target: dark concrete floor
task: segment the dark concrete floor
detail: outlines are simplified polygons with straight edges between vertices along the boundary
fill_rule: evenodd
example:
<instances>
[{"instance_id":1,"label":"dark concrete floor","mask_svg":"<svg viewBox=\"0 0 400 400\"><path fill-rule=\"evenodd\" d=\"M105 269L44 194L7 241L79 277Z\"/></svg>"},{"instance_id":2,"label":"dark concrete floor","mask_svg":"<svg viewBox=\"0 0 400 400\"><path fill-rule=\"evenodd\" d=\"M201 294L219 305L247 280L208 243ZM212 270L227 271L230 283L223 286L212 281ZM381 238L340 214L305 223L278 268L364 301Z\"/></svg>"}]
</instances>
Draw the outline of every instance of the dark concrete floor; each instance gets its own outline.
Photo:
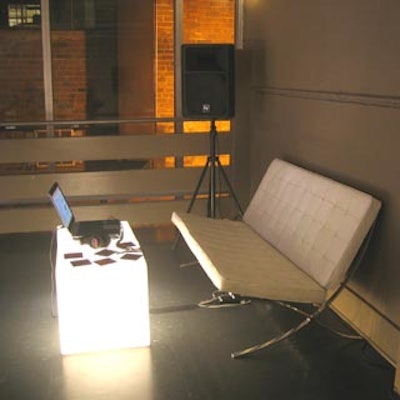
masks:
<instances>
[{"instance_id":1,"label":"dark concrete floor","mask_svg":"<svg viewBox=\"0 0 400 400\"><path fill-rule=\"evenodd\" d=\"M138 230L137 235L141 242L148 262L149 272L152 344L150 348L77 356L61 356L59 352L57 319L51 316L51 272L49 260L50 234L0 235L1 266L0 295L1 330L0 399L75 399L79 400L168 399L221 400L225 399L278 400L294 399L301 400L384 400L393 398L394 369L365 342L345 339L316 324L311 325L293 338L245 359L231 360L231 352L259 342L281 331L298 317L270 302L256 301L249 305L234 308L206 309L195 307L198 302L210 297L213 287L199 267L179 268L179 262L187 261L188 254L183 243L179 244L177 252L172 252L170 243L149 240L149 234ZM324 319L324 323L345 329L332 313L328 312Z\"/></svg>"}]
</instances>

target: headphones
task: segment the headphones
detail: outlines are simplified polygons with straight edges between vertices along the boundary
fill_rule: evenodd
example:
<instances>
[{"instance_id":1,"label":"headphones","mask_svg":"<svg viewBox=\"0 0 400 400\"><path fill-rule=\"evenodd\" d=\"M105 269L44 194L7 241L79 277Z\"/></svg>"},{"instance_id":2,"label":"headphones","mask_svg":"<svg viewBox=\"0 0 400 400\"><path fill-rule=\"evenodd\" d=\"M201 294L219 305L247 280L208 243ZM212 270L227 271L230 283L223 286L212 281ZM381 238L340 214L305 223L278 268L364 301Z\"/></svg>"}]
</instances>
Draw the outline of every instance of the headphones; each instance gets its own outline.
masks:
<instances>
[{"instance_id":1,"label":"headphones","mask_svg":"<svg viewBox=\"0 0 400 400\"><path fill-rule=\"evenodd\" d=\"M95 234L85 237L84 237L80 240L81 244L89 244L91 247L96 249L99 248L107 247L109 245L110 241L110 236L107 234L101 233L97 233L99 234Z\"/></svg>"}]
</instances>

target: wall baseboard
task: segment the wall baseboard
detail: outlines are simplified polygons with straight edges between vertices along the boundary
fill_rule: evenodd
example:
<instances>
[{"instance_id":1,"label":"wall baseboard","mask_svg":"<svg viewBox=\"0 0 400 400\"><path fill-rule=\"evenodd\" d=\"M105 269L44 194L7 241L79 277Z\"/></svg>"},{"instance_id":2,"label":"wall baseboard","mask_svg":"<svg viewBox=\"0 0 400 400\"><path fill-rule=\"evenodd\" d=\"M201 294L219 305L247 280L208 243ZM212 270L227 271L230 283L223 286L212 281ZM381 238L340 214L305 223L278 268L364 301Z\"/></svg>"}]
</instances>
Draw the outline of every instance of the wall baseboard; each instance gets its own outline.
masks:
<instances>
[{"instance_id":1,"label":"wall baseboard","mask_svg":"<svg viewBox=\"0 0 400 400\"><path fill-rule=\"evenodd\" d=\"M399 347L400 331L398 327L386 319L375 309L349 288L345 288L334 302L331 307L337 314L361 335L392 365L396 368L396 372L394 388L397 393L400 393L400 356Z\"/></svg>"}]
</instances>

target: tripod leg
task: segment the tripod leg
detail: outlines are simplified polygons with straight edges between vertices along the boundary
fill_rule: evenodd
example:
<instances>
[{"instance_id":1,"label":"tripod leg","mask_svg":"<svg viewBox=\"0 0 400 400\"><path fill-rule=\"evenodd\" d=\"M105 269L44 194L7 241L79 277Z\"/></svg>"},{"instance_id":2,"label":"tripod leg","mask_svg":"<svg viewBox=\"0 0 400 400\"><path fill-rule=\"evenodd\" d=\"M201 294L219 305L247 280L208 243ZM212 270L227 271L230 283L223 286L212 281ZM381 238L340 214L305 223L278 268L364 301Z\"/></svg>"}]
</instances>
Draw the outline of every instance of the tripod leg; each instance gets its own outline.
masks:
<instances>
[{"instance_id":1,"label":"tripod leg","mask_svg":"<svg viewBox=\"0 0 400 400\"><path fill-rule=\"evenodd\" d=\"M202 183L204 179L206 173L210 162L210 157L208 157L207 160L206 164L204 166L200 177L194 192L191 199L190 203L187 210L187 213L190 213L195 201Z\"/></svg>"},{"instance_id":2,"label":"tripod leg","mask_svg":"<svg viewBox=\"0 0 400 400\"><path fill-rule=\"evenodd\" d=\"M210 160L210 173L209 188L208 209L208 217L215 218L216 214L216 172L215 157L211 157Z\"/></svg>"},{"instance_id":3,"label":"tripod leg","mask_svg":"<svg viewBox=\"0 0 400 400\"><path fill-rule=\"evenodd\" d=\"M235 203L239 211L241 216L243 216L244 213L242 209L235 193L232 186L224 169L218 157L217 158L217 163L220 170L224 179L226 184L227 184L230 194L234 200Z\"/></svg>"}]
</instances>

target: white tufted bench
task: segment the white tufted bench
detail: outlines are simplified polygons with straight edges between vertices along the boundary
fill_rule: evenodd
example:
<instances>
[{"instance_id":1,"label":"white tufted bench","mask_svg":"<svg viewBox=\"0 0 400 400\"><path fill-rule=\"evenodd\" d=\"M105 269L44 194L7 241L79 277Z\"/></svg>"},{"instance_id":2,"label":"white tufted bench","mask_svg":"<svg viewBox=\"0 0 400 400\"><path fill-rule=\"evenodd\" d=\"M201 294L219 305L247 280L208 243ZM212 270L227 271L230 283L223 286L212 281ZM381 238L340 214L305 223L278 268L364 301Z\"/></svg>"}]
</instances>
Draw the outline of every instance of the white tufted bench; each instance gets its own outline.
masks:
<instances>
[{"instance_id":1,"label":"white tufted bench","mask_svg":"<svg viewBox=\"0 0 400 400\"><path fill-rule=\"evenodd\" d=\"M172 220L207 275L218 289L244 296L323 305L317 311L319 313L344 281L348 270L377 216L381 203L370 195L279 159L275 159L270 165L247 209L241 221L214 219L186 213L173 213ZM268 342L232 355L241 356L272 344ZM314 313L308 319L314 318Z\"/></svg>"}]
</instances>

